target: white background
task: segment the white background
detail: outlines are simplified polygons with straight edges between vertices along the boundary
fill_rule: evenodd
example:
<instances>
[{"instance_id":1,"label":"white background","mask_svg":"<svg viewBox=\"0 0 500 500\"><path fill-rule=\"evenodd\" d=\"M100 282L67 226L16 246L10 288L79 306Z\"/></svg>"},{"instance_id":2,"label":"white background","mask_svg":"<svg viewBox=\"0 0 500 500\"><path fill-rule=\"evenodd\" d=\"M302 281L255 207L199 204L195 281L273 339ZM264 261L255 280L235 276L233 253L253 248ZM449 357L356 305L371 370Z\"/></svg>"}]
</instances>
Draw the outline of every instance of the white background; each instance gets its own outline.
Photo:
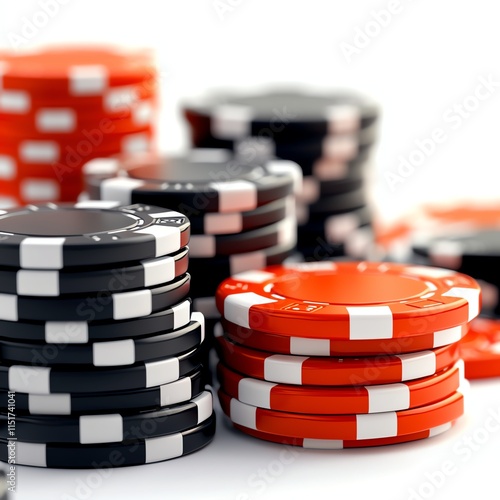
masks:
<instances>
[{"instance_id":1,"label":"white background","mask_svg":"<svg viewBox=\"0 0 500 500\"><path fill-rule=\"evenodd\" d=\"M184 98L219 88L253 89L257 86L283 83L304 84L326 88L354 88L374 97L382 105L383 117L372 187L374 204L384 219L394 218L423 203L461 198L499 200L499 122L500 86L494 87L489 97L478 103L472 97L481 78L500 83L498 9L492 0L460 1L401 0L396 13L381 27L376 14L394 4L388 1L286 0L229 0L125 1L69 0L21 46L27 47L50 43L107 42L155 48L162 76L161 148L172 152L187 147L186 129L179 114L178 103ZM115 472L100 481L89 472L64 472L19 468L19 498L29 500L84 498L98 499L175 498L184 495L193 498L298 498L324 491L323 497L409 499L413 488L429 498L447 498L477 494L478 485L489 486L495 493L500 433L490 433L470 456L453 453L467 435L475 435L475 448L489 411L500 411L499 382L473 383L470 413L459 427L446 435L424 443L371 450L332 452L300 451L291 463L283 464L282 447L247 439L229 430L221 417L215 442L204 451L177 461ZM3 1L0 12L0 47L9 48L22 36L27 20L41 20L41 1ZM409 158L417 142L430 138L435 128L442 128L446 137L394 190L390 189L385 173L396 173L402 157ZM427 475L439 470L447 459L455 464L454 472L434 492L422 486ZM341 44L355 44L355 36L368 27L371 33L348 59L343 52ZM261 469L269 470L273 481L264 481L264 489L251 484L251 477ZM468 117L455 121L447 120L454 106L465 103L469 108ZM78 491L78 479L99 487Z\"/></svg>"}]
</instances>

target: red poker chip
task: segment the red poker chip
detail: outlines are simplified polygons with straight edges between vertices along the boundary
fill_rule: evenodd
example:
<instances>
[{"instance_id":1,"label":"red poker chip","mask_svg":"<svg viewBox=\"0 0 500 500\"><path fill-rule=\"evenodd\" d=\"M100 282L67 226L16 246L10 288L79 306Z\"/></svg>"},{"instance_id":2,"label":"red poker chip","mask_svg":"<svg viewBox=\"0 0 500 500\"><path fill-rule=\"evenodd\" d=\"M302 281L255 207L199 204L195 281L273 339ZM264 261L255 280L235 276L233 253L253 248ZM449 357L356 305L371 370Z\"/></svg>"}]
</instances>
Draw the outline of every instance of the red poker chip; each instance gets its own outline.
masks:
<instances>
[{"instance_id":1,"label":"red poker chip","mask_svg":"<svg viewBox=\"0 0 500 500\"><path fill-rule=\"evenodd\" d=\"M468 324L425 335L395 338L384 340L335 340L307 337L298 337L284 333L283 335L268 333L239 326L222 318L220 328L231 341L246 347L275 353L308 356L373 356L383 354L391 355L421 351L440 347L460 341L468 333Z\"/></svg>"},{"instance_id":2,"label":"red poker chip","mask_svg":"<svg viewBox=\"0 0 500 500\"><path fill-rule=\"evenodd\" d=\"M430 376L451 366L459 360L458 345L454 344L436 349L414 353L397 355L385 355L357 358L312 357L281 355L259 351L240 346L222 337L217 337L216 344L221 360L233 370L250 377L277 383L300 385L338 386L343 385L375 385L401 382Z\"/></svg>"},{"instance_id":3,"label":"red poker chip","mask_svg":"<svg viewBox=\"0 0 500 500\"><path fill-rule=\"evenodd\" d=\"M273 333L340 340L361 340L384 339L426 334L466 324L478 315L481 307L481 291L477 282L471 277L445 269L397 264L369 262L314 262L281 266L275 266L236 275L222 282L216 293L217 306L222 315L228 320L243 327Z\"/></svg>"},{"instance_id":4,"label":"red poker chip","mask_svg":"<svg viewBox=\"0 0 500 500\"><path fill-rule=\"evenodd\" d=\"M228 416L233 423L247 428L280 436L314 439L345 440L361 440L391 438L419 433L432 428L449 424L462 416L464 412L464 395L459 391L439 402L403 411L367 414L329 415L302 414L270 410L248 405L231 397L219 389L218 394L223 412Z\"/></svg>"},{"instance_id":5,"label":"red poker chip","mask_svg":"<svg viewBox=\"0 0 500 500\"><path fill-rule=\"evenodd\" d=\"M338 440L316 439L281 436L265 432L259 431L233 423L233 426L240 431L252 437L275 443L300 447L308 449L323 450L335 450L351 448L373 447L407 443L426 439L438 436L451 429L454 423L452 422L427 430L401 436L382 438L355 440Z\"/></svg>"},{"instance_id":6,"label":"red poker chip","mask_svg":"<svg viewBox=\"0 0 500 500\"><path fill-rule=\"evenodd\" d=\"M462 363L458 363L453 367L433 375L410 382L367 386L344 387L298 386L272 383L240 375L220 362L217 367L217 373L221 389L228 395L248 405L280 411L305 414L362 414L404 410L434 403L447 398L459 389L463 376Z\"/></svg>"},{"instance_id":7,"label":"red poker chip","mask_svg":"<svg viewBox=\"0 0 500 500\"><path fill-rule=\"evenodd\" d=\"M494 319L478 318L471 322L469 332L462 340L459 344L459 352L465 363L465 375L467 379L475 379L495 377L500 376L500 321Z\"/></svg>"}]
</instances>

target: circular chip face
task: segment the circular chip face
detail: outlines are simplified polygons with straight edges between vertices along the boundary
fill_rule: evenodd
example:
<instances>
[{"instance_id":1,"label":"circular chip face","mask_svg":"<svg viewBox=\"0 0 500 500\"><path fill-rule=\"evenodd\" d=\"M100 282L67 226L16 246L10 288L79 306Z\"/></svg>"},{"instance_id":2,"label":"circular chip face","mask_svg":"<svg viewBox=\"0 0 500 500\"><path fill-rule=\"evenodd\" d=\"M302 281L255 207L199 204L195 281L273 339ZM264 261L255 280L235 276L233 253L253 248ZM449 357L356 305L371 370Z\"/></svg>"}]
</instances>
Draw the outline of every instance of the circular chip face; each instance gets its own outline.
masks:
<instances>
[{"instance_id":1,"label":"circular chip face","mask_svg":"<svg viewBox=\"0 0 500 500\"><path fill-rule=\"evenodd\" d=\"M157 286L174 280L187 272L189 263L188 254L188 248L186 247L172 255L140 261L136 263L126 263L118 267L96 266L89 269L73 268L65 270L28 270L0 267L0 292L22 296L58 297L58 296L110 290L117 292Z\"/></svg>"},{"instance_id":2,"label":"circular chip face","mask_svg":"<svg viewBox=\"0 0 500 500\"><path fill-rule=\"evenodd\" d=\"M249 136L260 136L263 129L277 141L291 141L308 135L327 135L331 133L355 132L375 122L379 113L377 106L367 98L354 94L340 93L323 94L301 90L273 91L237 96L215 95L203 101L184 104L186 118L193 126L208 131L213 137L221 139L237 139ZM205 118L209 118L208 124Z\"/></svg>"},{"instance_id":3,"label":"circular chip face","mask_svg":"<svg viewBox=\"0 0 500 500\"><path fill-rule=\"evenodd\" d=\"M439 402L407 410L372 414L328 415L302 414L270 410L245 404L219 390L218 395L224 413L236 424L256 430L282 436L298 437L316 439L354 440L388 438L407 435L424 431L430 428L448 424L456 420L464 414L464 396L458 391L449 397Z\"/></svg>"},{"instance_id":4,"label":"circular chip face","mask_svg":"<svg viewBox=\"0 0 500 500\"><path fill-rule=\"evenodd\" d=\"M143 362L122 368L89 368L66 366L58 367L0 364L0 388L10 391L34 394L42 394L80 393L124 391L158 386L175 381L200 369L202 354L201 349L196 349L177 357L164 358L150 362Z\"/></svg>"},{"instance_id":5,"label":"circular chip face","mask_svg":"<svg viewBox=\"0 0 500 500\"><path fill-rule=\"evenodd\" d=\"M91 201L68 205L56 205L52 204L12 209L0 212L0 261L5 265L26 269L45 269L58 270L62 268L100 265L154 258L174 253L188 244L190 233L189 220L182 214L163 208L142 205L122 206L115 202Z\"/></svg>"},{"instance_id":6,"label":"circular chip face","mask_svg":"<svg viewBox=\"0 0 500 500\"><path fill-rule=\"evenodd\" d=\"M298 337L284 333L283 335L267 333L253 329L248 329L222 319L221 325L215 329L219 336L224 332L228 339L238 344L251 348L281 354L287 354L303 356L364 356L393 355L422 351L441 347L459 342L467 333L469 329L468 324L424 335L413 335L409 337L403 337L387 339L357 340L336 340L308 337Z\"/></svg>"},{"instance_id":7,"label":"circular chip face","mask_svg":"<svg viewBox=\"0 0 500 500\"><path fill-rule=\"evenodd\" d=\"M31 90L39 93L58 94L72 96L101 94L110 87L139 83L154 76L155 72L151 53L145 50L135 51L124 51L116 48L103 46L89 47L54 47L24 52L0 53L2 89Z\"/></svg>"},{"instance_id":8,"label":"circular chip face","mask_svg":"<svg viewBox=\"0 0 500 500\"><path fill-rule=\"evenodd\" d=\"M458 348L456 344L431 350L399 355L383 355L359 358L313 357L281 355L251 349L237 345L222 337L217 337L216 344L221 360L230 368L250 377L271 382L305 386L372 385L396 383L430 376L453 365L459 359Z\"/></svg>"},{"instance_id":9,"label":"circular chip face","mask_svg":"<svg viewBox=\"0 0 500 500\"><path fill-rule=\"evenodd\" d=\"M264 204L286 197L300 188L302 173L299 166L293 162L277 160L260 165L252 164L245 164L238 160L227 150L194 150L186 156L163 158L146 154L128 157L122 160L99 159L88 163L84 171L87 190L92 198L107 200L130 200L125 203L147 203L172 206L189 217L211 212L223 213L254 210Z\"/></svg>"},{"instance_id":10,"label":"circular chip face","mask_svg":"<svg viewBox=\"0 0 500 500\"><path fill-rule=\"evenodd\" d=\"M182 432L196 426L210 418L213 412L212 392L205 391L189 402L157 410L145 411L135 414L122 414L115 412L111 414L100 414L76 416L57 416L50 415L32 416L16 415L16 437L22 441L34 443L70 443L87 444L118 443L130 440L131 435L139 439L158 437L167 434ZM6 441L9 437L8 428L8 415L0 412L0 438Z\"/></svg>"},{"instance_id":11,"label":"circular chip face","mask_svg":"<svg viewBox=\"0 0 500 500\"><path fill-rule=\"evenodd\" d=\"M203 343L205 336L205 325L203 315L195 312L192 316L192 321L186 326L170 332L124 340L96 342L83 345L79 344L47 344L0 340L0 355L3 361L13 363L39 364L43 360L45 365L51 366L62 365L83 365L101 367L124 366L130 365L140 362L180 355L199 347Z\"/></svg>"},{"instance_id":12,"label":"circular chip face","mask_svg":"<svg viewBox=\"0 0 500 500\"><path fill-rule=\"evenodd\" d=\"M171 331L182 327L188 324L190 320L192 307L191 299L188 299L151 315L126 320L94 321L74 321L64 322L52 321L38 322L32 321L26 322L0 321L0 338L18 341L31 341L64 346L68 344L86 344L93 341L124 339L129 339Z\"/></svg>"},{"instance_id":13,"label":"circular chip face","mask_svg":"<svg viewBox=\"0 0 500 500\"><path fill-rule=\"evenodd\" d=\"M207 375L206 370L200 370L176 381L161 386L131 391L119 391L108 393L96 393L40 395L21 393L16 393L16 408L20 413L35 415L76 415L120 411L129 413L162 408L189 401L202 393L207 381ZM5 402L5 407L8 407L8 392L0 390L0 401Z\"/></svg>"},{"instance_id":14,"label":"circular chip face","mask_svg":"<svg viewBox=\"0 0 500 500\"><path fill-rule=\"evenodd\" d=\"M333 450L353 448L372 447L407 443L434 437L439 435L451 429L454 423L448 423L441 426L415 433L407 434L400 436L381 438L354 440L341 440L319 439L302 438L281 436L248 428L237 424L233 424L235 428L248 435L259 439L275 443L301 447L306 449L325 450Z\"/></svg>"},{"instance_id":15,"label":"circular chip face","mask_svg":"<svg viewBox=\"0 0 500 500\"><path fill-rule=\"evenodd\" d=\"M16 464L47 468L78 469L86 468L95 469L95 463L109 464L110 456L120 456L120 462L108 465L113 468L146 464L169 460L190 454L208 445L214 437L216 428L215 412L211 417L201 424L180 433L168 434L157 438L139 439L132 442L94 445L60 444L49 443L39 444L16 441ZM8 441L0 440L0 460L6 462L8 458ZM37 453L32 452L36 449Z\"/></svg>"},{"instance_id":16,"label":"circular chip face","mask_svg":"<svg viewBox=\"0 0 500 500\"><path fill-rule=\"evenodd\" d=\"M216 292L217 306L223 317L240 326L272 333L339 340L370 340L426 334L466 324L478 315L481 307L481 291L476 281L471 277L445 269L375 262L312 262L285 266L273 266L260 270L237 274L222 283Z\"/></svg>"},{"instance_id":17,"label":"circular chip face","mask_svg":"<svg viewBox=\"0 0 500 500\"><path fill-rule=\"evenodd\" d=\"M411 382L366 386L342 387L298 386L272 383L243 376L228 368L222 363L218 363L217 373L221 388L226 394L246 404L279 411L306 414L365 414L404 410L434 403L449 397L458 390L463 376L463 369L460 364L434 375Z\"/></svg>"},{"instance_id":18,"label":"circular chip face","mask_svg":"<svg viewBox=\"0 0 500 500\"><path fill-rule=\"evenodd\" d=\"M499 320L483 318L476 318L470 325L469 333L463 338L459 345L459 352L465 363L465 375L467 379L472 379L496 377L500 376L500 325Z\"/></svg>"},{"instance_id":19,"label":"circular chip face","mask_svg":"<svg viewBox=\"0 0 500 500\"><path fill-rule=\"evenodd\" d=\"M189 293L191 276L186 274L167 284L153 287L125 292L113 293L106 289L93 294L72 295L57 297L42 297L20 296L5 294L0 295L0 320L11 321L25 320L42 321L83 321L122 320L146 316L164 309L177 303L186 298Z\"/></svg>"}]
</instances>

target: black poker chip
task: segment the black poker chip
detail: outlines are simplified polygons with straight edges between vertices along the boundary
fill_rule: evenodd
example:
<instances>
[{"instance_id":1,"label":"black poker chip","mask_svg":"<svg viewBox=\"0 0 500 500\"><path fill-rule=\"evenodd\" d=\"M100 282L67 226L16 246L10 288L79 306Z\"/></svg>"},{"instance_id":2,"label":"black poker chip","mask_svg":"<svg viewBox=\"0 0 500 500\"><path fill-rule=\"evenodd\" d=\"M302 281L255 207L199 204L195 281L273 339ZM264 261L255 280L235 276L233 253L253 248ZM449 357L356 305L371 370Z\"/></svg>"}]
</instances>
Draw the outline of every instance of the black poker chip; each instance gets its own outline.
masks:
<instances>
[{"instance_id":1,"label":"black poker chip","mask_svg":"<svg viewBox=\"0 0 500 500\"><path fill-rule=\"evenodd\" d=\"M179 433L169 434L157 438L135 439L131 437L129 441L121 443L90 445L86 445L59 443L28 443L20 441L15 441L0 440L0 460L7 463L13 447L17 464L45 468L77 469L114 468L139 465L164 461L184 456L204 448L212 441L216 430L216 417L214 412L210 418L190 429Z\"/></svg>"},{"instance_id":2,"label":"black poker chip","mask_svg":"<svg viewBox=\"0 0 500 500\"><path fill-rule=\"evenodd\" d=\"M325 196L318 201L307 206L309 214L322 215L326 216L334 214L338 214L355 210L367 205L367 198L364 187L364 186L353 191L348 192L336 195Z\"/></svg>"},{"instance_id":3,"label":"black poker chip","mask_svg":"<svg viewBox=\"0 0 500 500\"><path fill-rule=\"evenodd\" d=\"M154 258L174 253L187 245L190 234L189 220L182 214L168 209L145 205L122 206L115 202L89 201L76 204L63 204L31 205L24 207L5 210L0 213L0 262L5 266L11 266L24 269L46 269L57 270L69 267L91 266Z\"/></svg>"}]
</instances>

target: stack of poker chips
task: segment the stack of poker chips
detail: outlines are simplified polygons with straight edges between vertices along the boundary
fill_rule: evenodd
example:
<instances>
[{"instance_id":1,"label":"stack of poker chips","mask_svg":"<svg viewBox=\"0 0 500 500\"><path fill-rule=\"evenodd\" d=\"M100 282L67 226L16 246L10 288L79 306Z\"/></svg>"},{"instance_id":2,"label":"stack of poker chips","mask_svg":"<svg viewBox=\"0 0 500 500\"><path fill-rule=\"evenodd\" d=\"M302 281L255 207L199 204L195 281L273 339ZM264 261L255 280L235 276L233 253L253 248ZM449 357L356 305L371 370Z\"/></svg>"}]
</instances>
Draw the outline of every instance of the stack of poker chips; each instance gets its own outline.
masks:
<instances>
[{"instance_id":1,"label":"stack of poker chips","mask_svg":"<svg viewBox=\"0 0 500 500\"><path fill-rule=\"evenodd\" d=\"M239 274L223 282L216 293L217 305L223 316L222 335L217 338L220 361L218 373L220 383L219 398L223 410L237 429L261 439L311 448L333 449L393 444L431 437L448 429L464 412L464 380L457 342L466 334L468 323L479 314L481 297L479 285L469 276L438 268L364 262L315 262L273 267Z\"/></svg>"},{"instance_id":2,"label":"stack of poker chips","mask_svg":"<svg viewBox=\"0 0 500 500\"><path fill-rule=\"evenodd\" d=\"M495 377L500 376L500 355L498 351L498 342L500 338L500 274L498 264L500 260L500 205L483 203L469 203L465 205L453 204L423 207L406 219L404 225L395 224L382 233L379 251L385 248L385 257L389 260L411 262L451 269L474 277L481 286L483 299L481 317L476 319L471 323L469 332L459 345L465 364L465 374L468 379Z\"/></svg>"},{"instance_id":3,"label":"stack of poker chips","mask_svg":"<svg viewBox=\"0 0 500 500\"><path fill-rule=\"evenodd\" d=\"M95 159L84 167L86 192L91 199L112 200L125 204L134 203L150 203L160 206L168 206L188 216L191 224L190 256L191 292L196 310L205 314L209 333L221 317L215 306L215 291L222 280L236 273L281 263L293 255L297 240L294 196L301 189L302 174L299 166L289 161L270 160L251 164L244 163L227 150L209 149L197 149L183 156L159 157L152 155L134 155L117 159Z\"/></svg>"},{"instance_id":4,"label":"stack of poker chips","mask_svg":"<svg viewBox=\"0 0 500 500\"><path fill-rule=\"evenodd\" d=\"M205 357L204 315L193 311L189 295L188 252L190 225L185 215L166 209L144 205L122 206L108 202L83 202L78 204L51 204L4 210L0 216L0 379L0 460L41 467L68 468L116 467L149 463L176 458L198 450L210 442L215 432L212 394L205 389L209 370L201 363Z\"/></svg>"},{"instance_id":5,"label":"stack of poker chips","mask_svg":"<svg viewBox=\"0 0 500 500\"><path fill-rule=\"evenodd\" d=\"M298 249L307 260L322 260L342 256L365 258L372 238L371 225L372 217L366 185L373 151L376 144L379 115L378 107L366 98L352 93L314 93L302 91L275 91L252 95L215 95L204 100L189 102L184 105L184 114L189 124L192 144L196 147L230 148L247 161L263 158L276 157L294 161L302 167L304 177L303 188L297 195Z\"/></svg>"},{"instance_id":6,"label":"stack of poker chips","mask_svg":"<svg viewBox=\"0 0 500 500\"><path fill-rule=\"evenodd\" d=\"M2 139L0 146L0 206L45 202L75 202L82 189L81 169L83 164L92 158L126 152L150 151L153 147L157 76L151 56L148 51L129 51L106 47L59 47L27 52L0 53L0 132Z\"/></svg>"}]
</instances>

